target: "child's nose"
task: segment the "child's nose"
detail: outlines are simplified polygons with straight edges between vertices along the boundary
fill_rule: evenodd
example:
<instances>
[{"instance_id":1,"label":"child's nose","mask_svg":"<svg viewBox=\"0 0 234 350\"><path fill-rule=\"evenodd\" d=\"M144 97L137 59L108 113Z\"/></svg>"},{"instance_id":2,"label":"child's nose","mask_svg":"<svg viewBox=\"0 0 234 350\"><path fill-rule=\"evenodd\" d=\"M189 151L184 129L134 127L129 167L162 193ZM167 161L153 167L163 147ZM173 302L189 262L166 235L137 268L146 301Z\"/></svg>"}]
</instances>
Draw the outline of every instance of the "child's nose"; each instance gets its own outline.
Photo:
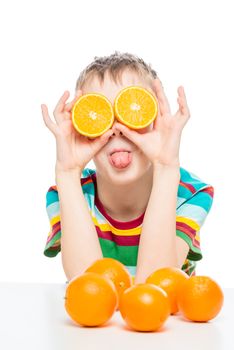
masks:
<instances>
[{"instance_id":1,"label":"child's nose","mask_svg":"<svg viewBox=\"0 0 234 350\"><path fill-rule=\"evenodd\" d=\"M115 121L112 127L113 132L112 137L114 136L118 136L121 135L119 136L123 135L122 132L115 128L115 126L117 122L118 121Z\"/></svg>"}]
</instances>

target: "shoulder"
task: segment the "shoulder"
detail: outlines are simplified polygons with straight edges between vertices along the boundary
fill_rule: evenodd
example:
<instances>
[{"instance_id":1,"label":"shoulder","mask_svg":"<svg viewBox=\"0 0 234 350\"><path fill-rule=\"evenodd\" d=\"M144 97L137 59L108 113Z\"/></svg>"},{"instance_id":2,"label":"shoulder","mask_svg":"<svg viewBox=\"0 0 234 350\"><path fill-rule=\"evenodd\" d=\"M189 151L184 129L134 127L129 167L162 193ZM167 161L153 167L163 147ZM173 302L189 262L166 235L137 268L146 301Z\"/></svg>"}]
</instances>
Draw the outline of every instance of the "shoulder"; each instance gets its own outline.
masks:
<instances>
[{"instance_id":1,"label":"shoulder","mask_svg":"<svg viewBox=\"0 0 234 350\"><path fill-rule=\"evenodd\" d=\"M198 192L198 191L205 190L211 194L212 194L213 190L214 189L212 185L206 181L203 180L192 172L181 167L180 168L180 176L179 191L185 193L192 195Z\"/></svg>"},{"instance_id":2,"label":"shoulder","mask_svg":"<svg viewBox=\"0 0 234 350\"><path fill-rule=\"evenodd\" d=\"M194 197L194 201L198 196L199 193L199 198L206 198L210 200L208 201L212 201L214 193L214 188L211 184L206 181L205 181L198 176L192 172L182 167L180 167L180 180L178 190L178 205L180 205Z\"/></svg>"},{"instance_id":3,"label":"shoulder","mask_svg":"<svg viewBox=\"0 0 234 350\"><path fill-rule=\"evenodd\" d=\"M80 180L82 187L83 193L86 194L90 194L94 195L94 177L96 174L96 170L91 168L86 168L82 170L82 172ZM47 206L48 206L53 203L59 201L59 197L57 187L56 185L53 185L49 187L46 194L46 200Z\"/></svg>"}]
</instances>

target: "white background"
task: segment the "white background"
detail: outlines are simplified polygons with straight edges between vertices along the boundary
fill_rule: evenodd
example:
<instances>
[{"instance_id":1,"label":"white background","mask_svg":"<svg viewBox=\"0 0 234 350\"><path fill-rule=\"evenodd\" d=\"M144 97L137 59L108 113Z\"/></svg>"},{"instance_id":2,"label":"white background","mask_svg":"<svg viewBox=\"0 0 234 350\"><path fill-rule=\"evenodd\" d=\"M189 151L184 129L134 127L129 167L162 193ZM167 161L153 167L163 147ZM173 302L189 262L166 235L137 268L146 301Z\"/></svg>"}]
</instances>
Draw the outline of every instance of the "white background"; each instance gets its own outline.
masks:
<instances>
[{"instance_id":1,"label":"white background","mask_svg":"<svg viewBox=\"0 0 234 350\"><path fill-rule=\"evenodd\" d=\"M40 104L47 103L51 116L57 101L67 88L73 98L75 83L80 71L97 56L108 55L116 50L136 54L152 65L162 81L173 111L177 108L177 86L184 86L192 116L183 131L180 154L181 166L196 174L204 181L213 185L215 189L213 206L201 230L201 247L204 258L197 264L197 274L207 274L215 279L224 287L234 287L233 266L233 174L232 169L234 144L233 95L234 70L233 37L234 31L232 1L128 1L25 1L7 1L0 4L1 61L0 70L1 126L0 148L1 154L1 183L0 281L62 282L66 280L61 261L61 253L54 258L44 257L43 252L49 229L49 223L45 207L45 197L47 189L54 184L54 170L56 153L54 137L43 123Z\"/></svg>"}]
</instances>

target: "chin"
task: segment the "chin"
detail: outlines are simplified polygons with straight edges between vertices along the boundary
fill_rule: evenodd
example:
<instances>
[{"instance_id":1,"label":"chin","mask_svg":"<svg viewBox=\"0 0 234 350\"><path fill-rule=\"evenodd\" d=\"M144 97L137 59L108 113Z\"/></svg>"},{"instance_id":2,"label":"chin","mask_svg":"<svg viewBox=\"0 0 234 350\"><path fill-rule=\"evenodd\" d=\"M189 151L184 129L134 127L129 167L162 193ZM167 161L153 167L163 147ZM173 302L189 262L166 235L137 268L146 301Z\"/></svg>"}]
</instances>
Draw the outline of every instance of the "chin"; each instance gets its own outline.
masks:
<instances>
[{"instance_id":1,"label":"chin","mask_svg":"<svg viewBox=\"0 0 234 350\"><path fill-rule=\"evenodd\" d=\"M128 167L128 168L120 170L112 169L108 169L108 171L107 175L109 179L109 181L116 185L127 185L133 183L143 177L144 173L138 169L137 170L134 166L130 167L132 166Z\"/></svg>"}]
</instances>

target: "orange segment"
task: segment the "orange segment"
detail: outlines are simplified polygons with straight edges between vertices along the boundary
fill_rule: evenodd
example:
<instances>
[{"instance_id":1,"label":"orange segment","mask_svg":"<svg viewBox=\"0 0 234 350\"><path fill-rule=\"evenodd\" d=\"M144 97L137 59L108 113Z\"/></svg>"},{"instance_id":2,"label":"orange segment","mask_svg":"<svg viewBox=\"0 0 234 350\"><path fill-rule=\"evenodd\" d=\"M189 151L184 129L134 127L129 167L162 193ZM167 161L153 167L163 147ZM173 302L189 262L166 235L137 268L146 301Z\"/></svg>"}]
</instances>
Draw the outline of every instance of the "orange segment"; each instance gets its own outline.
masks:
<instances>
[{"instance_id":1,"label":"orange segment","mask_svg":"<svg viewBox=\"0 0 234 350\"><path fill-rule=\"evenodd\" d=\"M110 101L102 94L97 94L91 93L83 95L78 99L73 107L72 112L72 121L75 128L80 134L93 138L97 137L105 133L112 125L114 121L114 114L112 105Z\"/></svg>"},{"instance_id":2,"label":"orange segment","mask_svg":"<svg viewBox=\"0 0 234 350\"><path fill-rule=\"evenodd\" d=\"M130 86L120 91L115 100L114 107L115 114L117 119L122 123L133 129L139 129L144 128L152 123L157 117L158 107L156 99L149 91L141 87L137 86Z\"/></svg>"}]
</instances>

